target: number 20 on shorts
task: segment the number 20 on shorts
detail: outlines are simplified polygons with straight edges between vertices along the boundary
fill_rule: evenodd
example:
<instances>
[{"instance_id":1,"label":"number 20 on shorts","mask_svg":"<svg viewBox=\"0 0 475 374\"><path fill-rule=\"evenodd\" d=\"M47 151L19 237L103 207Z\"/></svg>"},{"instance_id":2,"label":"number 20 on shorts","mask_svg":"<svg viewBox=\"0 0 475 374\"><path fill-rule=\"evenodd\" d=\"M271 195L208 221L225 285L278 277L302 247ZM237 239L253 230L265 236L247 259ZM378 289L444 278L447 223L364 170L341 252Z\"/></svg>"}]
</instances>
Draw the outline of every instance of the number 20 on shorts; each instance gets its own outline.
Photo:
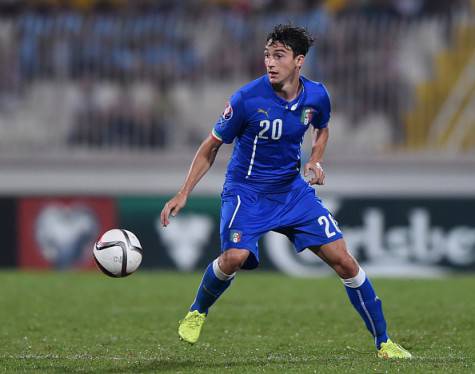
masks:
<instances>
[{"instance_id":1,"label":"number 20 on shorts","mask_svg":"<svg viewBox=\"0 0 475 374\"><path fill-rule=\"evenodd\" d=\"M335 232L341 233L341 230L340 230L336 221L332 216L331 214L328 214L328 216L323 215L318 218L317 221L321 226L324 226L326 236L329 238L333 237L337 233ZM333 227L336 231L332 231L330 225L330 221Z\"/></svg>"}]
</instances>

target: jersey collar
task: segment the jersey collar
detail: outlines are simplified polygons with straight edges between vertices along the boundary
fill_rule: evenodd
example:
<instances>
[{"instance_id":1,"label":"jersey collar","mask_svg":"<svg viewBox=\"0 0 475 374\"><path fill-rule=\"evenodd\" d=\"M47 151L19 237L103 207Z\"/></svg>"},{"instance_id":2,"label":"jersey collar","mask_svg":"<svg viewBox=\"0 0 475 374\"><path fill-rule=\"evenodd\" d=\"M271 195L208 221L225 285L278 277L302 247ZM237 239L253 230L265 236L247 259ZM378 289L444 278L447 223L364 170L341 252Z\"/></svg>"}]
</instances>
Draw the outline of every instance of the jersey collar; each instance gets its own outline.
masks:
<instances>
[{"instance_id":1,"label":"jersey collar","mask_svg":"<svg viewBox=\"0 0 475 374\"><path fill-rule=\"evenodd\" d=\"M302 86L302 90L301 91L297 97L291 101L288 101L284 99L277 95L272 86L266 73L265 77L265 81L270 90L272 91L272 95L275 101L276 101L282 106L286 109L288 109L292 111L296 110L304 100L306 94L304 81L300 75L299 80Z\"/></svg>"}]
</instances>

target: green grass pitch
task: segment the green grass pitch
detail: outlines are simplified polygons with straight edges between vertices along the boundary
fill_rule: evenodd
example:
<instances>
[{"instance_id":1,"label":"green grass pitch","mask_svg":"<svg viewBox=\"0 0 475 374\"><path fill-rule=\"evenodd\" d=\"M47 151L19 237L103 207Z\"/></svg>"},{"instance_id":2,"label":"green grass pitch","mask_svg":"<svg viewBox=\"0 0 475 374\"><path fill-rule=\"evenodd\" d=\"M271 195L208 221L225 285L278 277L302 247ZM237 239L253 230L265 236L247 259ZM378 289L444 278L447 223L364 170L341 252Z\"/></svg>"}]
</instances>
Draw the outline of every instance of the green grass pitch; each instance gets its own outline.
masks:
<instances>
[{"instance_id":1,"label":"green grass pitch","mask_svg":"<svg viewBox=\"0 0 475 374\"><path fill-rule=\"evenodd\" d=\"M177 321L183 317L194 296L201 274L139 272L126 279L111 279L99 273L34 273L0 272L0 315L0 368L1 372L82 373L223 373L273 372L278 373L318 373L322 372L345 373L391 373L474 372L475 322L475 277L461 277L427 280L374 279L373 283L384 304L390 335L411 351L416 358L409 361L385 361L376 358L372 339L348 301L342 285L337 278L297 279L278 274L259 271L240 273L230 289L213 308L204 327L201 339L194 347L177 339Z\"/></svg>"}]
</instances>

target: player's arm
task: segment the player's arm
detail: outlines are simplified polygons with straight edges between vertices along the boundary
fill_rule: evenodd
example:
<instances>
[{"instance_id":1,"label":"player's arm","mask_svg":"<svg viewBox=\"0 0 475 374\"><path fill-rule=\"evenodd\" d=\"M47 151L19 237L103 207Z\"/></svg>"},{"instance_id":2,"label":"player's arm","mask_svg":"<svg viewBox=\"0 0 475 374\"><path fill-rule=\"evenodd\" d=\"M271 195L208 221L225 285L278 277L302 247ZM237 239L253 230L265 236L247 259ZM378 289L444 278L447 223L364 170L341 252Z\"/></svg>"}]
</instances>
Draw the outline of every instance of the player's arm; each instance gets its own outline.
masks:
<instances>
[{"instance_id":1,"label":"player's arm","mask_svg":"<svg viewBox=\"0 0 475 374\"><path fill-rule=\"evenodd\" d=\"M182 186L176 195L166 203L161 213L161 222L162 226L167 226L169 223L169 215L176 216L181 209L185 206L188 196L196 185L211 167L214 161L222 142L211 135L202 142L202 143L196 153L192 162L187 176Z\"/></svg>"},{"instance_id":2,"label":"player's arm","mask_svg":"<svg viewBox=\"0 0 475 374\"><path fill-rule=\"evenodd\" d=\"M304 175L305 177L309 176L311 171L313 173L313 177L312 177L309 182L312 186L314 184L323 185L325 180L325 174L323 169L320 163L322 161L324 153L328 140L329 135L329 131L328 127L324 127L326 128L314 129L312 136L312 148L311 155L309 161L305 164L304 169Z\"/></svg>"}]
</instances>

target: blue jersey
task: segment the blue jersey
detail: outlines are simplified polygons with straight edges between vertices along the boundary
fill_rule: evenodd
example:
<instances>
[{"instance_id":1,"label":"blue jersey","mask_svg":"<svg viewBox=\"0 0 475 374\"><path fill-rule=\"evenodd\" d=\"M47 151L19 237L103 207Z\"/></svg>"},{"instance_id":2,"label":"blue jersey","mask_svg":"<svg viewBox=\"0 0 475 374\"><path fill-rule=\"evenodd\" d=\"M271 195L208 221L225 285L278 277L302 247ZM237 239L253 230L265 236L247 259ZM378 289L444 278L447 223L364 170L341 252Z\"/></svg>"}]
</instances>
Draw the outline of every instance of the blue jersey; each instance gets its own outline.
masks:
<instances>
[{"instance_id":1,"label":"blue jersey","mask_svg":"<svg viewBox=\"0 0 475 374\"><path fill-rule=\"evenodd\" d=\"M276 94L269 81L266 74L241 88L232 96L223 113L213 128L212 135L225 143L235 142L233 153L228 165L225 184L243 183L255 191L264 192L284 192L290 190L292 183L300 173L301 160L301 147L305 133L310 125L318 129L325 128L329 123L331 107L328 94L323 84L301 77L302 89L297 98L290 102L283 99Z\"/></svg>"}]
</instances>

